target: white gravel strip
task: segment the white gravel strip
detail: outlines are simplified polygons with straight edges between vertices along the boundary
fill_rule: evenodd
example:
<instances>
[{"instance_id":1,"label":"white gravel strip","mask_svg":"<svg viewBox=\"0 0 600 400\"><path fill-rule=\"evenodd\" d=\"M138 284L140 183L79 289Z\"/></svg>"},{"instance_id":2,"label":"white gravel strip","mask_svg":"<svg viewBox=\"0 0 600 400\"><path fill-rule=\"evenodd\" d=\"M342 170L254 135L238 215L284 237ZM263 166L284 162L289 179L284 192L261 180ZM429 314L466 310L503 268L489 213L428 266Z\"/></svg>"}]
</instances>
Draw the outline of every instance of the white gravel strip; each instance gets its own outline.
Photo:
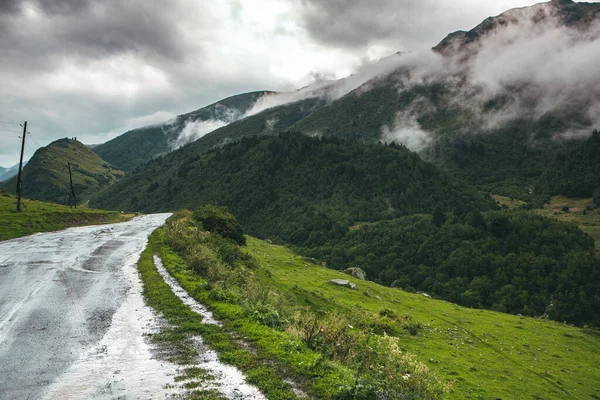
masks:
<instances>
[{"instance_id":1,"label":"white gravel strip","mask_svg":"<svg viewBox=\"0 0 600 400\"><path fill-rule=\"evenodd\" d=\"M207 388L213 388L224 394L228 399L243 400L262 400L267 398L255 387L246 383L245 375L235 367L224 364L219 361L217 353L204 344L201 337L194 337L196 344L200 351L196 366L210 371L215 377L215 381L208 384ZM215 320L211 312L205 307L192 298L165 269L160 257L154 254L154 262L156 267L160 274L179 298L195 312L203 316L203 323L221 325L219 321Z\"/></svg>"}]
</instances>

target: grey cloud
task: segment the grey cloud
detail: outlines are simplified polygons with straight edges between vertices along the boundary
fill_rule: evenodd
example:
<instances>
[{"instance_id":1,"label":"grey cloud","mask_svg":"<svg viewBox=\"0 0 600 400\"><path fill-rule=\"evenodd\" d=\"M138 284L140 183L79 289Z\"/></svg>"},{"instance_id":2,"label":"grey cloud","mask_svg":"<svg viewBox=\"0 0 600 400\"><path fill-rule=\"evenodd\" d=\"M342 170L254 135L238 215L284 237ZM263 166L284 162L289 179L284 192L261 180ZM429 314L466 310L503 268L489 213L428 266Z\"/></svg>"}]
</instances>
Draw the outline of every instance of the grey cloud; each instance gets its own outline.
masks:
<instances>
[{"instance_id":1,"label":"grey cloud","mask_svg":"<svg viewBox=\"0 0 600 400\"><path fill-rule=\"evenodd\" d=\"M82 12L83 10L87 9L94 3L99 4L103 2L102 0L92 1L94 0L34 0L33 5L41 10L48 15L69 15Z\"/></svg>"},{"instance_id":2,"label":"grey cloud","mask_svg":"<svg viewBox=\"0 0 600 400\"><path fill-rule=\"evenodd\" d=\"M97 59L112 55L124 53L133 53L140 54L151 59L158 58L180 61L184 58L186 50L181 40L177 22L180 10L175 6L161 8L155 7L153 2L109 0L100 1L82 0L39 0L27 3L42 14L31 25L21 8L21 14L3 19L2 24L4 33L0 37L0 48L10 48L13 56L5 61L9 62L13 60L23 67L42 68L50 61L57 58L72 57L83 59ZM6 6L3 1L3 6L13 11L18 5Z\"/></svg>"},{"instance_id":3,"label":"grey cloud","mask_svg":"<svg viewBox=\"0 0 600 400\"><path fill-rule=\"evenodd\" d=\"M352 0L302 0L302 16L306 27L312 38L324 44L351 48L364 46L376 41L389 39L393 37L400 38L413 36L418 33L423 38L431 35L428 31L415 32L418 28L415 24L413 18L423 19L426 10L432 11L432 1L417 2L409 0L398 1L390 0L374 0L370 1Z\"/></svg>"},{"instance_id":4,"label":"grey cloud","mask_svg":"<svg viewBox=\"0 0 600 400\"><path fill-rule=\"evenodd\" d=\"M454 31L468 29L487 17L501 12L510 7L509 3L519 4L517 0L511 0L503 2L483 2L464 0L448 2L433 0L372 0L368 1L358 0L299 0L301 14L304 26L313 40L326 45L359 50L369 45L385 42L397 46L394 50L416 50L434 46L448 34ZM527 3L532 4L536 1L523 0L520 4Z\"/></svg>"},{"instance_id":5,"label":"grey cloud","mask_svg":"<svg viewBox=\"0 0 600 400\"><path fill-rule=\"evenodd\" d=\"M0 14L13 14L19 12L21 8L22 2L21 0L4 0L0 1Z\"/></svg>"}]
</instances>

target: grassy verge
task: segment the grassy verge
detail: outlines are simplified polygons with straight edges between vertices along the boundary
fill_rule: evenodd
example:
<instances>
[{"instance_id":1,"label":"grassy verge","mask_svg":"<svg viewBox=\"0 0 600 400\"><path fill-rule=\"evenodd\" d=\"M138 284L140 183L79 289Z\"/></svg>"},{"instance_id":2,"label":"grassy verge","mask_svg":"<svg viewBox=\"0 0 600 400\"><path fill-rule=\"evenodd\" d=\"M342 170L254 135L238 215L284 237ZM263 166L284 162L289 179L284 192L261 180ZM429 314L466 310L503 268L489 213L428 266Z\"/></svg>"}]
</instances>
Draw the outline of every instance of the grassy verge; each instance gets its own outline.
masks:
<instances>
[{"instance_id":1,"label":"grassy verge","mask_svg":"<svg viewBox=\"0 0 600 400\"><path fill-rule=\"evenodd\" d=\"M171 327L153 336L152 340L162 348L162 356L170 361L183 365L191 364L196 355L196 350L190 343L190 336L200 335L209 346L218 352L221 360L237 367L246 373L248 382L257 386L264 394L273 399L293 399L295 396L290 386L277 371L277 367L261 354L256 352L240 339L238 321L236 320L237 310L224 304L219 308L218 317L223 318L223 327L203 324L200 316L189 309L171 290L161 277L155 267L151 255L159 252L166 268L180 278L182 282L188 283L187 288L192 293L206 282L199 278L192 281L185 279L186 274L181 269L183 262L175 253L169 251L163 244L164 232L162 228L151 235L147 248L142 254L138 266L144 288L144 292L148 305L155 309L164 317ZM188 386L194 387L198 377L209 379L206 375L206 371L189 368L177 380L186 380L191 373L194 379L188 382ZM192 398L219 398L217 393L213 391L208 392L192 391Z\"/></svg>"},{"instance_id":2,"label":"grassy verge","mask_svg":"<svg viewBox=\"0 0 600 400\"><path fill-rule=\"evenodd\" d=\"M133 214L123 214L119 212L82 208L72 208L51 203L26 199L22 199L22 212L16 212L16 196L2 193L0 197L0 241L19 237L39 232L46 232L64 229L68 227L119 222L127 221L132 218Z\"/></svg>"},{"instance_id":3,"label":"grassy verge","mask_svg":"<svg viewBox=\"0 0 600 400\"><path fill-rule=\"evenodd\" d=\"M382 384L382 379L394 383L415 378L420 370L421 393L413 386L403 388L408 398L537 398L542 399L595 398L600 390L600 366L595 362L600 356L600 335L597 331L577 328L546 320L471 309L359 280L320 266L286 248L249 237L242 254L235 254L233 263L225 264L211 250L231 255L219 248L208 233L196 231L180 213L170 220L163 236L170 246L162 245L160 251L166 267L189 293L212 309L216 316L225 322L224 330L234 337L242 338L250 344L251 354L272 368L273 376L267 377L259 373L261 367L251 364L248 376L256 382L266 382L277 377L291 377L310 395L325 399L379 398L385 389L395 389ZM335 286L329 282L335 278L350 279L358 285L358 290ZM224 350L221 354L222 359L235 363L247 356ZM405 355L404 359L385 359L386 354Z\"/></svg>"}]
</instances>

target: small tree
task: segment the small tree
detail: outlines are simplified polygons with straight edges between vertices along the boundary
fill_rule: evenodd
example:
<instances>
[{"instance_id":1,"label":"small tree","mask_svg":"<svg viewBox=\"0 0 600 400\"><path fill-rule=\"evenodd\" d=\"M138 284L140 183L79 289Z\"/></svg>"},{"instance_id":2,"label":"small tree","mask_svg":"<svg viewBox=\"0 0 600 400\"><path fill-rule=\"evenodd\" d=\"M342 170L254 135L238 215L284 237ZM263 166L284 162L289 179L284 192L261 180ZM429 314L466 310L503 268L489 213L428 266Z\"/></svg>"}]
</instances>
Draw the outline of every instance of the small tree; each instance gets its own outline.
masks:
<instances>
[{"instance_id":1,"label":"small tree","mask_svg":"<svg viewBox=\"0 0 600 400\"><path fill-rule=\"evenodd\" d=\"M194 220L201 223L205 230L221 235L220 236L234 240L238 245L246 245L246 240L243 234L243 231L236 218L230 213L226 207L218 206L211 204L200 208L194 212L193 216Z\"/></svg>"}]
</instances>

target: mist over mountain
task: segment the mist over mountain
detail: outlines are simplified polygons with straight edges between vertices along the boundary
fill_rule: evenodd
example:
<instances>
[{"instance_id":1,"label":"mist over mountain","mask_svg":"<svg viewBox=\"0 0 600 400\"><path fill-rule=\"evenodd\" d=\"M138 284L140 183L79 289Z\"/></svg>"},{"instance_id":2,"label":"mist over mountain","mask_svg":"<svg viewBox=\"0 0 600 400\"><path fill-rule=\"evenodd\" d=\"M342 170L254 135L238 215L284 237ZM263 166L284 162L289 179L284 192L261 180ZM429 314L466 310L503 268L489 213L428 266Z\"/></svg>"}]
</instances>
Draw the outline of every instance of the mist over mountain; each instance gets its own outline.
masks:
<instances>
[{"instance_id":1,"label":"mist over mountain","mask_svg":"<svg viewBox=\"0 0 600 400\"><path fill-rule=\"evenodd\" d=\"M198 145L206 150L244 136L271 135L284 130L300 131L312 135L328 135L370 141L397 141L433 160L447 165L448 160L436 158L434 148L447 147L451 137L502 133L519 125L526 147L539 142L540 147L560 147L560 140L566 138L586 138L600 122L600 85L597 79L596 66L600 60L600 6L596 3L578 3L557 0L529 7L514 9L485 20L471 30L451 33L430 51L398 53L374 63L366 63L355 74L340 80L322 80L293 92L255 92L226 99L162 125L132 131L123 136L136 137L134 149L121 136L94 150L123 170L131 170L135 165L199 139Z\"/></svg>"},{"instance_id":2,"label":"mist over mountain","mask_svg":"<svg viewBox=\"0 0 600 400\"><path fill-rule=\"evenodd\" d=\"M334 136L367 142L381 141L402 143L425 158L476 184L498 193L524 198L533 193L536 182L556 153L572 144L564 139L586 139L600 122L600 88L596 66L600 60L600 5L596 3L576 3L566 0L556 1L510 10L495 17L488 18L471 30L451 33L431 50L411 53L398 53L374 63L366 63L354 74L341 80L322 80L293 92L253 92L228 98L164 124L131 131L95 148L96 152L119 168L128 171L160 154L165 154L191 142L198 151L207 151L244 137L274 135L282 131L296 131L315 136Z\"/></svg>"},{"instance_id":3,"label":"mist over mountain","mask_svg":"<svg viewBox=\"0 0 600 400\"><path fill-rule=\"evenodd\" d=\"M226 125L242 117L255 102L259 98L265 95L266 91L259 91L232 96L197 110L179 116L172 120L162 124L148 126L129 131L105 143L95 146L92 150L111 163L124 171L128 171L158 155L167 153L197 139L218 128Z\"/></svg>"}]
</instances>

